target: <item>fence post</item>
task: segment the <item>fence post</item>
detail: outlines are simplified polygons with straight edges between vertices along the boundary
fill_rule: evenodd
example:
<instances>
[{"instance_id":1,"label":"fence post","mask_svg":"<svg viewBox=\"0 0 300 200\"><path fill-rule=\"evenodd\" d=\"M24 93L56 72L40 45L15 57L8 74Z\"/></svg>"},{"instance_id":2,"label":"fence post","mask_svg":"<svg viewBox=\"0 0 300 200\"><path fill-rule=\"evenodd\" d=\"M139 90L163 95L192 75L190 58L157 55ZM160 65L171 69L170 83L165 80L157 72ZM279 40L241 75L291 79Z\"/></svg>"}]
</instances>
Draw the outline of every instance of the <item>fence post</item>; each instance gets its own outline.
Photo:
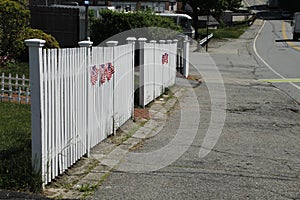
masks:
<instances>
[{"instance_id":1,"label":"fence post","mask_svg":"<svg viewBox=\"0 0 300 200\"><path fill-rule=\"evenodd\" d=\"M171 51L171 48L172 40L167 40L168 48L168 67L167 71L168 71L167 87L170 87L172 85L171 80L172 80L171 77L173 77L172 74L172 68L171 63L172 65L171 61L172 55L170 55L174 53Z\"/></svg>"},{"instance_id":2,"label":"fence post","mask_svg":"<svg viewBox=\"0 0 300 200\"><path fill-rule=\"evenodd\" d=\"M41 122L42 124L41 113L41 98L42 96L40 84L42 63L42 48L46 41L38 39L30 39L24 41L29 48L29 56L30 78L31 100L31 114L32 136L32 165L35 173L39 174L40 172L43 177L44 171L42 168L42 144L43 140L42 129Z\"/></svg>"},{"instance_id":3,"label":"fence post","mask_svg":"<svg viewBox=\"0 0 300 200\"><path fill-rule=\"evenodd\" d=\"M175 57L173 61L174 61L173 65L174 64L173 68L174 72L173 77L174 75L173 80L173 84L175 84L176 77L177 71L177 64L178 48L178 44L179 40L175 39L172 41L172 44L175 44L175 48L174 48L172 53L174 54L173 56Z\"/></svg>"},{"instance_id":4,"label":"fence post","mask_svg":"<svg viewBox=\"0 0 300 200\"><path fill-rule=\"evenodd\" d=\"M112 115L113 119L113 135L116 136L116 131L117 127L115 119L115 109L116 105L114 104L116 104L115 99L115 90L116 82L115 84L116 80L114 75L113 77L113 89L112 93L113 97L113 117ZM112 60L113 64L112 62L113 66L115 63L114 61L116 60L115 55L115 50L114 46L115 48L118 44L118 41L107 41L106 43L108 47L112 47L113 61Z\"/></svg>"},{"instance_id":5,"label":"fence post","mask_svg":"<svg viewBox=\"0 0 300 200\"><path fill-rule=\"evenodd\" d=\"M166 72L165 65L164 67L162 63L161 67L162 65L162 91L161 89L163 95L164 91L165 93L166 83ZM165 44L166 42L166 40L159 40L160 45L161 44ZM165 49L162 49L161 45L159 48L160 51L165 51ZM160 52L163 53L165 52Z\"/></svg>"},{"instance_id":6,"label":"fence post","mask_svg":"<svg viewBox=\"0 0 300 200\"><path fill-rule=\"evenodd\" d=\"M134 117L134 90L135 92L134 81L135 78L134 74L135 58L135 44L137 39L134 37L129 37L125 40L127 40L127 43L132 45L132 84L131 82L132 90L132 101L131 116L132 120Z\"/></svg>"},{"instance_id":7,"label":"fence post","mask_svg":"<svg viewBox=\"0 0 300 200\"><path fill-rule=\"evenodd\" d=\"M140 71L139 84L139 105L143 107L145 107L144 93L144 89L145 73L144 64L145 66L144 59L144 50L145 44L147 40L146 38L140 38L138 39L139 45L139 67Z\"/></svg>"},{"instance_id":8,"label":"fence post","mask_svg":"<svg viewBox=\"0 0 300 200\"><path fill-rule=\"evenodd\" d=\"M155 57L156 55L155 56L156 49L156 45L157 41L155 40L150 40L150 42L153 46L153 62L154 60L153 65L154 65L153 68L153 101L157 100L156 99L156 84L158 84L156 78L157 71L156 66L157 68L156 63Z\"/></svg>"},{"instance_id":9,"label":"fence post","mask_svg":"<svg viewBox=\"0 0 300 200\"><path fill-rule=\"evenodd\" d=\"M91 146L89 134L90 133L89 120L89 110L90 102L89 104L90 97L89 99L90 93L89 88L89 84L86 84L86 104L87 102L86 109L86 124L87 128L86 133L86 156L89 157L90 155L90 148ZM90 65L91 61L91 50L90 48L92 45L94 43L88 40L86 41L82 41L78 42L79 47L82 48L86 48L86 64L85 68L87 74L88 73L88 69Z\"/></svg>"},{"instance_id":10,"label":"fence post","mask_svg":"<svg viewBox=\"0 0 300 200\"><path fill-rule=\"evenodd\" d=\"M183 68L183 76L187 78L189 73L189 50L190 42L188 36L185 36L185 38L183 42L183 61L184 59Z\"/></svg>"}]
</instances>

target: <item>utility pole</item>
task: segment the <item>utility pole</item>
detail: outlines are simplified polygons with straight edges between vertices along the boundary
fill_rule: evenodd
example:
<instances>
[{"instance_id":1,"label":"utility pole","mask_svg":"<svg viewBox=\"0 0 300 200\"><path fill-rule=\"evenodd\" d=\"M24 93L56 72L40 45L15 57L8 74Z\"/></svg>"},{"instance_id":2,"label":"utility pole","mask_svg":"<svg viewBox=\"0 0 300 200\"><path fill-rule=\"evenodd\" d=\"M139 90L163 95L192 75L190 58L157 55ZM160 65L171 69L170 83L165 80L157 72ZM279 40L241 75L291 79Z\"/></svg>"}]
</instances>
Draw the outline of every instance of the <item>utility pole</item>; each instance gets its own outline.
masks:
<instances>
[{"instance_id":1,"label":"utility pole","mask_svg":"<svg viewBox=\"0 0 300 200\"><path fill-rule=\"evenodd\" d=\"M85 39L88 39L88 13L89 1L87 0L84 1L85 11Z\"/></svg>"},{"instance_id":2,"label":"utility pole","mask_svg":"<svg viewBox=\"0 0 300 200\"><path fill-rule=\"evenodd\" d=\"M208 52L208 28L209 24L208 26L209 22L209 11L207 14L206 28L206 40L207 38L206 43L206 52Z\"/></svg>"}]
</instances>

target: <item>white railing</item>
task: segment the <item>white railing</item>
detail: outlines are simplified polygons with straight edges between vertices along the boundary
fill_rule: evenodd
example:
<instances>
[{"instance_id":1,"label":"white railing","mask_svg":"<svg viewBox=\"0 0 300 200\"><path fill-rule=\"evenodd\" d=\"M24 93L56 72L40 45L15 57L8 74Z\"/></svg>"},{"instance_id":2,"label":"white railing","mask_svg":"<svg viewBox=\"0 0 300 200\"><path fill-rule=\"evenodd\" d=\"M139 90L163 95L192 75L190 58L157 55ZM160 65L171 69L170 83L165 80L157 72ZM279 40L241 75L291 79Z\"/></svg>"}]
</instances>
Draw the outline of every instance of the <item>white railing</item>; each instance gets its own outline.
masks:
<instances>
[{"instance_id":1,"label":"white railing","mask_svg":"<svg viewBox=\"0 0 300 200\"><path fill-rule=\"evenodd\" d=\"M0 85L1 85L0 97L0 101L10 101L22 103L29 103L30 99L29 84L29 79L26 79L24 74L22 77L19 77L17 73L15 77L13 77L10 72L7 78L3 72L0 78L1 81Z\"/></svg>"}]
</instances>

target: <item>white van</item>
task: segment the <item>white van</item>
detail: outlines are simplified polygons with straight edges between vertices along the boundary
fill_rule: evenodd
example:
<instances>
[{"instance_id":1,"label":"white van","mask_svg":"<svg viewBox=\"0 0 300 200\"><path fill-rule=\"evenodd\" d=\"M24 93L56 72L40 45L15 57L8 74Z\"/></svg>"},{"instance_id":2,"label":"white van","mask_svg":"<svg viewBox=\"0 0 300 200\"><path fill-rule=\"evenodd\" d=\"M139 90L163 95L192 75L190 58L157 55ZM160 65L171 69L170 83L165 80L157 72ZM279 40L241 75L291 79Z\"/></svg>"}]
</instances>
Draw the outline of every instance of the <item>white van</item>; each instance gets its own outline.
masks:
<instances>
[{"instance_id":1,"label":"white van","mask_svg":"<svg viewBox=\"0 0 300 200\"><path fill-rule=\"evenodd\" d=\"M177 25L182 27L183 33L187 35L192 38L194 38L195 34L195 30L192 25L192 18L188 15L184 14L170 13L157 13L157 15L164 17L172 18L176 24Z\"/></svg>"}]
</instances>

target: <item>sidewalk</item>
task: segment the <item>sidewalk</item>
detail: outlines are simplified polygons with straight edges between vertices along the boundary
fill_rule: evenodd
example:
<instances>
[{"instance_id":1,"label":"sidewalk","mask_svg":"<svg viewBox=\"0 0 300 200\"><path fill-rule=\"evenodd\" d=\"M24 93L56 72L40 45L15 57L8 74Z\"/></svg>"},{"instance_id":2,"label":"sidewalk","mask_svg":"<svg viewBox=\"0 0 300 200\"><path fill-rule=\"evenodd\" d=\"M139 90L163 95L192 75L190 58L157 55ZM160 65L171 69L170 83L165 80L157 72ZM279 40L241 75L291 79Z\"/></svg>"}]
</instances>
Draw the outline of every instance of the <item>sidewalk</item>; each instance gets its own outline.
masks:
<instances>
[{"instance_id":1,"label":"sidewalk","mask_svg":"<svg viewBox=\"0 0 300 200\"><path fill-rule=\"evenodd\" d=\"M139 108L135 108L135 117L134 121L130 120L126 123L117 131L117 135L108 138L96 146L92 149L89 158L83 158L63 175L59 177L52 183L48 186L46 186L45 194L51 198L68 199L78 199L85 198L93 194L94 190L109 176L112 170L116 168L119 164L129 152L133 151L143 145L144 140L156 136L163 128L170 114L169 112L173 109L183 96L187 96L188 90L187 86L191 85L196 86L200 84L200 82L193 80L187 80L177 76L177 84L171 87L169 93L156 100L144 109Z\"/></svg>"}]
</instances>

